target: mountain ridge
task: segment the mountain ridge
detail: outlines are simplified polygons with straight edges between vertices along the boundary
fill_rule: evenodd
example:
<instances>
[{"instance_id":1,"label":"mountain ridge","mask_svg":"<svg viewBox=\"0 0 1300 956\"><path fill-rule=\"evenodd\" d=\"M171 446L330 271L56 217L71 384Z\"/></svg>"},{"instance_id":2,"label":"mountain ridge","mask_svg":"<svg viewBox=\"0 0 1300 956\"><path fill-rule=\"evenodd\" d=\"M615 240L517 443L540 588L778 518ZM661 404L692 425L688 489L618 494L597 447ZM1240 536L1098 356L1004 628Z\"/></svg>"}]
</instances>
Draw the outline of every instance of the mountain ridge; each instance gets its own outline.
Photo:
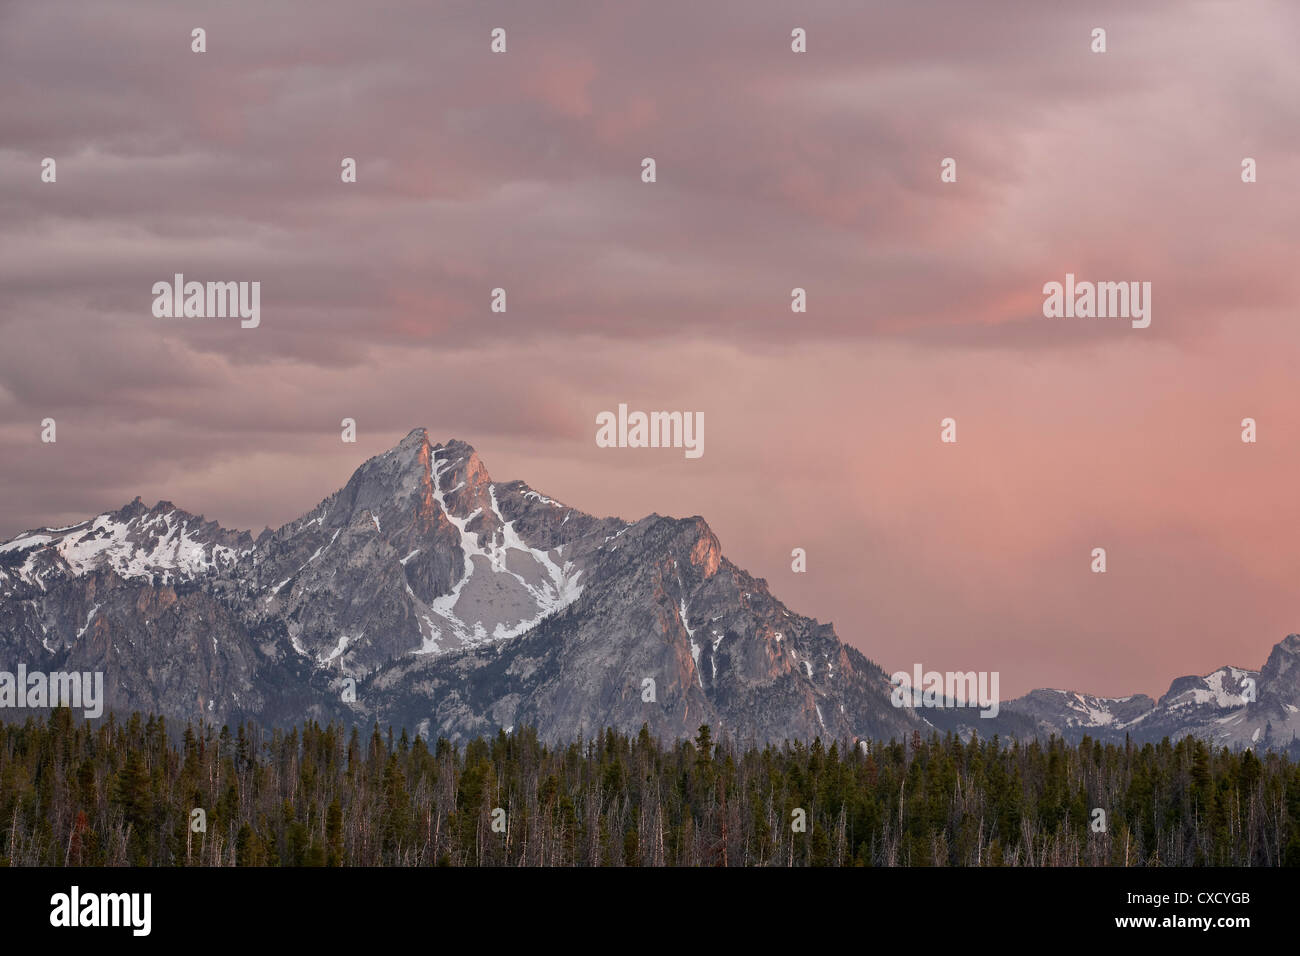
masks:
<instances>
[{"instance_id":1,"label":"mountain ridge","mask_svg":"<svg viewBox=\"0 0 1300 956\"><path fill-rule=\"evenodd\" d=\"M103 669L111 709L155 711L177 719L300 721L304 719L379 720L457 739L528 723L553 740L594 733L608 726L687 738L704 722L751 740L900 738L938 728L966 734L1111 739L1193 733L1226 745L1290 747L1300 726L1300 638L1293 634L1276 646L1261 671L1225 666L1205 675L1176 678L1158 701L1141 694L1116 699L1044 687L1002 704L999 718L972 720L967 710L894 708L885 672L820 621L790 612L765 582L730 562L705 518L648 515L635 521L587 515L518 481L494 482L474 447L456 438L437 444L418 427L391 448L363 461L340 489L277 529L233 531L162 499L150 508L138 496L123 507L62 528L31 529L0 545L0 653L26 661L30 669Z\"/></svg>"},{"instance_id":2,"label":"mountain ridge","mask_svg":"<svg viewBox=\"0 0 1300 956\"><path fill-rule=\"evenodd\" d=\"M889 707L885 673L836 637L833 627L790 612L760 580L731 563L703 517L597 518L536 491L522 481L495 483L473 447L458 439L436 444L418 427L392 448L361 463L343 487L298 517L254 539L161 502L148 510L141 501L63 530L37 529L0 546L0 644L44 664L106 670L111 708L153 710L181 719L378 719L458 738L529 721L554 739L598 731L604 721L635 730L644 723L663 736L691 736L702 722L756 739L900 735L928 726L914 714ZM93 563L80 558L84 550L106 557Z\"/></svg>"}]
</instances>

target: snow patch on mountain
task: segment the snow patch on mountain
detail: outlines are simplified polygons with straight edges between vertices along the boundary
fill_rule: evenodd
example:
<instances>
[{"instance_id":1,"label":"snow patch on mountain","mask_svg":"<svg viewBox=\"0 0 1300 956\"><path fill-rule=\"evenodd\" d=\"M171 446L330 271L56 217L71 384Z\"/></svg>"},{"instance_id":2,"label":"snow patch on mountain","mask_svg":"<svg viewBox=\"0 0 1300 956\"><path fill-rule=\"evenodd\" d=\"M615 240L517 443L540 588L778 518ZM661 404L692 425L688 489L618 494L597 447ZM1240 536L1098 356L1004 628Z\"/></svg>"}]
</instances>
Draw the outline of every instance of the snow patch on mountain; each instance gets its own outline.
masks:
<instances>
[{"instance_id":1,"label":"snow patch on mountain","mask_svg":"<svg viewBox=\"0 0 1300 956\"><path fill-rule=\"evenodd\" d=\"M49 577L57 571L75 576L108 569L127 579L160 578L161 583L189 580L233 567L245 552L213 539L226 534L177 509L147 511L138 501L117 513L106 513L71 526L28 533L0 545L0 554L31 551L18 576L44 590Z\"/></svg>"},{"instance_id":2,"label":"snow patch on mountain","mask_svg":"<svg viewBox=\"0 0 1300 956\"><path fill-rule=\"evenodd\" d=\"M430 454L430 479L433 499L455 529L464 558L462 575L449 592L429 602L419 602L417 618L421 626L422 644L415 654L438 654L455 646L505 641L523 634L551 615L574 603L582 594L581 571L562 557L563 546L547 551L530 546L501 511L494 484L488 485L488 513L480 506L465 514L457 515L447 499L465 487L464 480L444 491L442 477L464 461L440 457L447 449L437 448ZM482 520L483 531L470 531L470 526L490 513L495 522Z\"/></svg>"}]
</instances>

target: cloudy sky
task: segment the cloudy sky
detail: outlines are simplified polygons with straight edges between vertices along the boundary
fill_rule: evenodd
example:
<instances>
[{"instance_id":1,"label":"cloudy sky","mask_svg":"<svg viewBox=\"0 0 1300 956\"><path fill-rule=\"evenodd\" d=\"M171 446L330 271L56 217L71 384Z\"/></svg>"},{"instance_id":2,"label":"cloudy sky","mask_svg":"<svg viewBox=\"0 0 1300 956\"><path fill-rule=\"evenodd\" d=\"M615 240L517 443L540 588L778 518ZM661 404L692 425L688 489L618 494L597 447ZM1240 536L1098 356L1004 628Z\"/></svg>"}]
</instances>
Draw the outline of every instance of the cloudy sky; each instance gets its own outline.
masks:
<instances>
[{"instance_id":1,"label":"cloudy sky","mask_svg":"<svg viewBox=\"0 0 1300 956\"><path fill-rule=\"evenodd\" d=\"M1300 275L1300 6L1292 2L697 2L414 2L114 3L0 0L0 539L118 507L139 493L253 531L297 517L415 426L473 443L497 480L521 479L568 504L596 514L706 516L732 559L887 668L1000 670L1004 695L1052 685L1115 695L1164 692L1171 677L1228 664L1259 667L1273 643L1300 627L1300 404L1296 397ZM705 413L705 455L596 447L594 416L618 405ZM1153 322L1042 318L1043 285L1070 272L1082 279L1151 281ZM262 323L153 317L151 285L180 272L190 279L261 281ZM358 183L340 183L342 157L358 159ZM957 419L958 443L939 443L942 418ZM341 418L357 419L358 444L340 442ZM1107 548L1109 572L1090 573L1092 548ZM493 287L507 288L508 313L488 310ZM790 312L793 287L807 288L808 314ZM1257 159L1259 182L1241 183L1242 157ZM1258 420L1259 443L1242 444L1240 421ZM807 549L808 573L791 573L791 548ZM942 158L957 159L958 182L939 182ZM808 53L790 52L792 28L807 29ZM1106 28L1108 53L1090 52L1092 28ZM506 54L489 51L491 28L507 30ZM192 28L207 29L207 53L190 52ZM57 183L40 182L42 158L57 160ZM38 440L45 417L57 420L57 444ZM658 182L640 182L645 156L657 159Z\"/></svg>"}]
</instances>

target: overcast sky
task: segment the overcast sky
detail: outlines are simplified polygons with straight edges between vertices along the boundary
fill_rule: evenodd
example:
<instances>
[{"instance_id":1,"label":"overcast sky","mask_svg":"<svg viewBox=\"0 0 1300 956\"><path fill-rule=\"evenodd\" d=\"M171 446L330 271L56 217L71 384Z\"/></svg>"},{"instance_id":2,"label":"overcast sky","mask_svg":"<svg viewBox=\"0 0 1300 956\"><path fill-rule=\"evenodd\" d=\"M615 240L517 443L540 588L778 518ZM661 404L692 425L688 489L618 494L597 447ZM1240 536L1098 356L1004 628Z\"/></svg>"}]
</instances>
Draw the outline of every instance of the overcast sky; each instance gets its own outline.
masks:
<instances>
[{"instance_id":1,"label":"overcast sky","mask_svg":"<svg viewBox=\"0 0 1300 956\"><path fill-rule=\"evenodd\" d=\"M1113 695L1164 692L1171 678L1228 664L1258 668L1275 642L1300 627L1300 411L1297 376L1300 269L1300 5L1290 2L997 3L691 2L306 2L0 2L0 538L119 507L138 493L253 531L292 519L344 484L354 467L418 426L474 444L496 480L520 478L569 505L596 514L705 516L733 561L765 579L791 608L824 621L887 669L1000 670L1004 696L1047 685ZM623 402L635 409L703 411L706 454L596 447L594 416ZM1082 279L1152 282L1152 322L1043 318L1043 285L1070 272ZM180 272L189 279L261 282L261 321L155 319L151 286ZM340 183L342 157L357 158L358 183ZM357 419L357 445L339 441L341 418ZM942 418L957 419L958 443L939 443ZM1108 549L1108 573L1090 573L1092 548ZM790 312L793 287L807 288L808 314ZM493 287L507 289L508 313L488 310ZM1240 421L1258 420L1259 443L1242 444ZM808 573L791 573L791 548L807 549ZM491 28L507 30L507 54L489 51ZM940 183L942 158L957 159L958 182ZM1257 159L1259 182L1241 182L1242 157ZM790 52L792 28L807 29L807 54ZM1108 53L1090 52L1092 28L1106 28ZM39 442L43 418L57 420L57 444ZM190 52L192 28L207 29L207 53ZM42 158L57 160L57 183L40 182ZM658 182L640 182L645 156L656 158Z\"/></svg>"}]
</instances>

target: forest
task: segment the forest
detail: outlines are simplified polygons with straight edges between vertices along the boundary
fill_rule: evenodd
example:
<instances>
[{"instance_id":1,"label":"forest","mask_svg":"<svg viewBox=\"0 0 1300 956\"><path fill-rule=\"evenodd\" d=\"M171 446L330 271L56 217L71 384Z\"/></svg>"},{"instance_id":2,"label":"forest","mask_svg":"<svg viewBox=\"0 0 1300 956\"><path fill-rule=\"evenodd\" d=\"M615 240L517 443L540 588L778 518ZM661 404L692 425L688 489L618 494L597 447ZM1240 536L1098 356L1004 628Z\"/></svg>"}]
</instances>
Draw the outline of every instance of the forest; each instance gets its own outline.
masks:
<instances>
[{"instance_id":1,"label":"forest","mask_svg":"<svg viewBox=\"0 0 1300 956\"><path fill-rule=\"evenodd\" d=\"M963 739L952 734L884 743L837 741L742 747L702 725L695 739L663 744L643 729L633 737L610 730L564 746L549 746L527 727L457 745L385 731L309 724L290 730L187 725L182 734L155 716L106 717L95 726L62 708L22 724L0 724L0 866L1013 866L1300 866L1300 767L1281 755L1214 748L1194 738L1145 745Z\"/></svg>"}]
</instances>

